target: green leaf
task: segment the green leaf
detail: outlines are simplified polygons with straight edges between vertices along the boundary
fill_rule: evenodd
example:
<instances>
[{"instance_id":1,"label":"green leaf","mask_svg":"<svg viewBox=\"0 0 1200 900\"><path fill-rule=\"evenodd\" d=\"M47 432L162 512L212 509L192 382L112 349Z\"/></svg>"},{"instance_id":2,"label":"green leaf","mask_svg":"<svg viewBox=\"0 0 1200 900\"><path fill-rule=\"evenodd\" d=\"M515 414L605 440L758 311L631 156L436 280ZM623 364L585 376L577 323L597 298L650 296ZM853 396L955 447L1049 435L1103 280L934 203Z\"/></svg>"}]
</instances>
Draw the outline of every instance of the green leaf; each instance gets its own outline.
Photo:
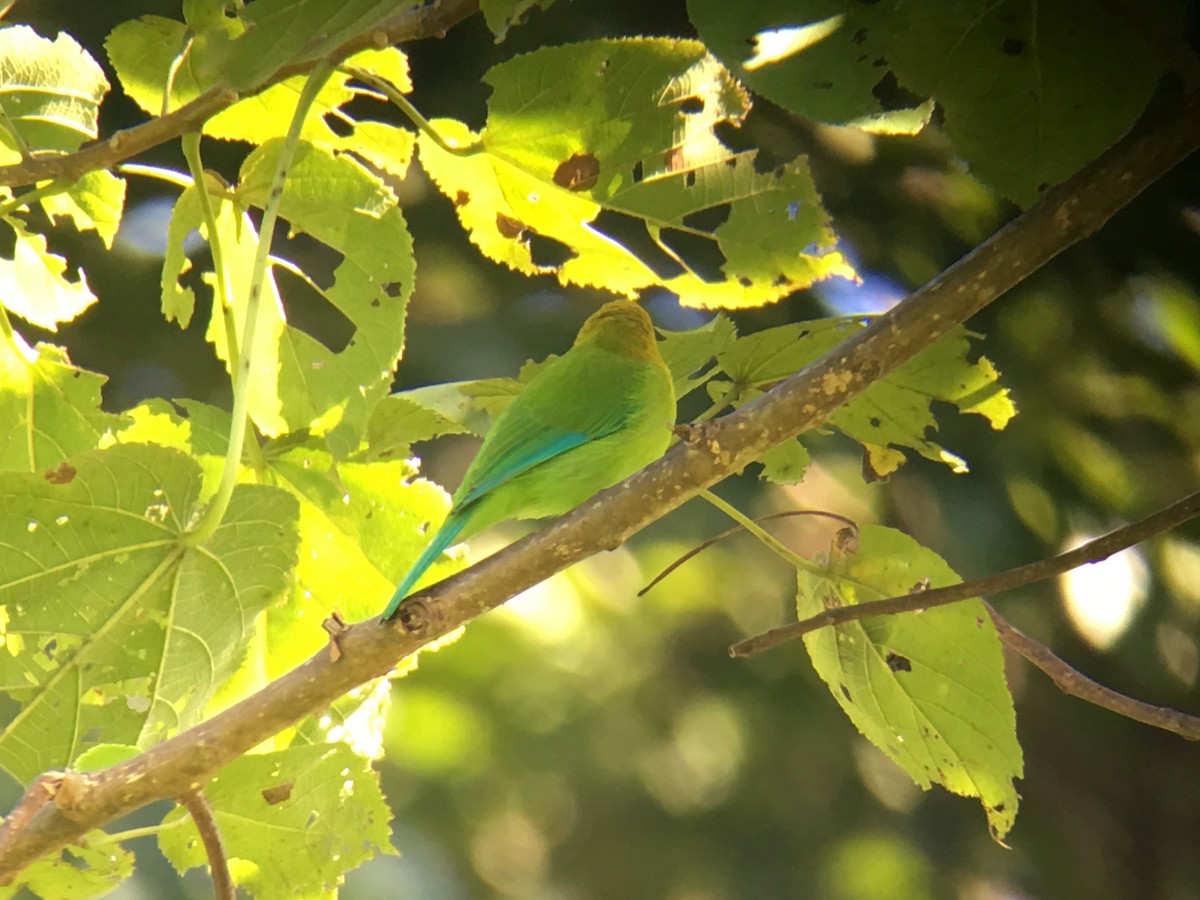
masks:
<instances>
[{"instance_id":1,"label":"green leaf","mask_svg":"<svg viewBox=\"0 0 1200 900\"><path fill-rule=\"evenodd\" d=\"M489 29L494 34L496 43L502 42L507 36L509 28L520 23L531 9L547 9L555 0L480 0L480 8Z\"/></svg>"},{"instance_id":2,"label":"green leaf","mask_svg":"<svg viewBox=\"0 0 1200 900\"><path fill-rule=\"evenodd\" d=\"M251 865L235 869L235 879L257 899L323 896L337 889L345 872L380 853L395 853L389 839L389 812L379 788L378 779L368 763L343 744L298 745L279 752L245 755L223 768L204 790L229 857ZM167 814L159 839L160 849L180 872L208 862L197 831L181 807Z\"/></svg>"},{"instance_id":3,"label":"green leaf","mask_svg":"<svg viewBox=\"0 0 1200 900\"><path fill-rule=\"evenodd\" d=\"M224 44L204 60L202 70L213 74L202 83L212 84L218 81L240 91L255 87L281 67L317 60L346 40L418 4L416 0L256 0L244 7L242 15L246 28L236 39Z\"/></svg>"},{"instance_id":4,"label":"green leaf","mask_svg":"<svg viewBox=\"0 0 1200 900\"><path fill-rule=\"evenodd\" d=\"M760 476L765 480L780 484L793 484L801 481L811 458L807 450L797 439L790 439L771 448L761 459L763 466Z\"/></svg>"},{"instance_id":5,"label":"green leaf","mask_svg":"<svg viewBox=\"0 0 1200 900\"><path fill-rule=\"evenodd\" d=\"M402 458L408 455L412 444L448 434L469 433L469 429L459 421L454 420L432 408L421 404L405 394L398 393L389 395L379 402L372 411L368 424L368 459Z\"/></svg>"},{"instance_id":6,"label":"green leaf","mask_svg":"<svg viewBox=\"0 0 1200 900\"><path fill-rule=\"evenodd\" d=\"M1012 700L1005 681L1001 646L990 618L980 601L973 600L923 611L852 622L809 633L803 638L815 668L856 728L926 789L935 782L955 793L980 798L995 840L1001 840L1014 823L1019 798L1012 782L1023 774ZM798 571L797 613L803 619L829 606L848 605L907 593L925 578L933 588L960 581L942 559L899 531L867 524L859 530L857 550L831 552L824 574Z\"/></svg>"},{"instance_id":7,"label":"green leaf","mask_svg":"<svg viewBox=\"0 0 1200 900\"><path fill-rule=\"evenodd\" d=\"M101 411L101 387L106 380L104 376L73 366L62 348L42 342L32 349L15 333L11 343L0 340L0 469L30 472L46 469L81 451L95 448L103 435L122 426L125 418Z\"/></svg>"},{"instance_id":8,"label":"green leaf","mask_svg":"<svg viewBox=\"0 0 1200 900\"><path fill-rule=\"evenodd\" d=\"M278 382L282 418L290 430L308 428L323 437L335 456L344 457L358 448L372 408L390 391L393 370L403 348L405 308L415 280L412 247L405 220L392 195L356 165L301 142L289 168L280 211L294 231L306 233L343 255L329 287L320 289L321 295L355 330L344 349L335 352L301 330L288 325L280 340ZM258 206L265 202L279 144L273 142L252 153L243 166L238 199Z\"/></svg>"},{"instance_id":9,"label":"green leaf","mask_svg":"<svg viewBox=\"0 0 1200 900\"><path fill-rule=\"evenodd\" d=\"M195 721L212 691L236 666L256 614L282 592L295 559L296 502L278 489L255 485L238 485L224 521L208 543L189 548L178 541L194 514L200 485L200 467L181 452L149 445L128 444L73 456L69 479L0 472L0 604L3 615L0 686L23 706L0 733L0 765L22 782L47 769L63 767L98 743L151 744Z\"/></svg>"},{"instance_id":10,"label":"green leaf","mask_svg":"<svg viewBox=\"0 0 1200 900\"><path fill-rule=\"evenodd\" d=\"M403 176L411 159L414 140L413 133L387 123L363 119L347 110L348 104L364 95L363 89L352 87L352 77L335 71L321 89L302 128L301 138L331 153L350 153L398 177ZM121 23L106 39L107 53L127 94L147 113L159 115L171 67L188 34L182 23L152 15ZM259 146L287 131L306 76L295 76L273 85L230 106L204 123L203 134L221 139L246 141ZM406 56L395 47L360 52L345 62L383 77L405 93L411 90ZM195 99L209 85L203 71L206 42L199 38L172 80L171 109ZM206 31L212 38L226 33L225 24ZM335 132L327 122L335 118L341 127Z\"/></svg>"},{"instance_id":11,"label":"green leaf","mask_svg":"<svg viewBox=\"0 0 1200 900\"><path fill-rule=\"evenodd\" d=\"M736 325L725 316L719 314L704 325L687 331L668 331L660 329L663 337L659 344L660 353L672 373L677 397L682 397L704 381L705 377L696 374L735 342L736 336Z\"/></svg>"},{"instance_id":12,"label":"green leaf","mask_svg":"<svg viewBox=\"0 0 1200 900\"><path fill-rule=\"evenodd\" d=\"M889 70L878 64L886 55L893 32L891 2L875 4L868 9L835 0L752 0L737 4L711 0L687 0L688 15L706 44L750 88L792 111L830 122L842 123L882 113L874 91Z\"/></svg>"},{"instance_id":13,"label":"green leaf","mask_svg":"<svg viewBox=\"0 0 1200 900\"><path fill-rule=\"evenodd\" d=\"M8 218L3 221L15 232L13 258L0 257L0 303L10 311L34 325L55 332L59 323L71 321L97 300L89 289L82 271L77 269L77 281L70 281L65 277L66 260L48 251L45 236L27 231L16 219Z\"/></svg>"},{"instance_id":14,"label":"green leaf","mask_svg":"<svg viewBox=\"0 0 1200 900\"><path fill-rule=\"evenodd\" d=\"M689 0L688 11L702 38L750 87L793 111L825 121L853 124L894 133L927 120L928 108L899 111L909 122L881 109L879 98L898 86L936 101L944 114L945 131L974 174L1005 195L1027 206L1045 186L1065 179L1113 143L1141 114L1163 72L1162 57L1146 34L1174 35L1182 27L1184 3L1170 2L1139 7L1136 15L1149 20L1144 28L1131 28L1121 12L1084 0L1040 4L1033 0L1003 0L999 2L944 0L914 5L897 2L846 3L835 0L756 0L734 5L715 0Z\"/></svg>"},{"instance_id":15,"label":"green leaf","mask_svg":"<svg viewBox=\"0 0 1200 900\"><path fill-rule=\"evenodd\" d=\"M103 831L93 829L80 840L37 860L21 871L10 884L0 887L0 899L19 895L23 887L45 900L83 900L108 894L133 874L134 857Z\"/></svg>"},{"instance_id":16,"label":"green leaf","mask_svg":"<svg viewBox=\"0 0 1200 900\"><path fill-rule=\"evenodd\" d=\"M102 168L85 174L61 193L49 195L40 201L47 214L56 219L69 218L79 231L95 230L107 249L111 250L114 238L119 227L124 206L126 181Z\"/></svg>"},{"instance_id":17,"label":"green leaf","mask_svg":"<svg viewBox=\"0 0 1200 900\"><path fill-rule=\"evenodd\" d=\"M945 129L957 151L970 162L972 172L1001 193L1026 206L1033 202L1045 186L1059 183L1102 152L1130 128L1145 107L1162 74L1162 56L1137 28L1129 28L1121 13L1087 0L1064 0L1046 5L1032 0L961 3L942 1L937 11L900 6L899 36L891 55L902 83L923 95L932 96L945 111ZM1169 4L1172 14L1145 12L1148 18L1162 17L1162 34L1174 34L1182 25L1182 4Z\"/></svg>"},{"instance_id":18,"label":"green leaf","mask_svg":"<svg viewBox=\"0 0 1200 900\"><path fill-rule=\"evenodd\" d=\"M958 472L966 471L966 462L927 437L937 424L930 404L934 399L952 403L960 412L982 414L995 429L1002 429L1017 411L994 366L984 357L970 363L969 333L961 329L950 333L881 380L877 381L829 417L829 423L864 446L871 469L880 477L892 473L905 459L897 447L910 447L927 458L945 463ZM803 368L865 325L868 319L857 317L816 320L764 330L738 339L734 345L719 355L717 362L733 381L736 395L745 400Z\"/></svg>"},{"instance_id":19,"label":"green leaf","mask_svg":"<svg viewBox=\"0 0 1200 900\"><path fill-rule=\"evenodd\" d=\"M98 108L109 86L100 65L67 33L60 33L53 41L40 37L27 25L0 27L0 103L5 121L0 122L0 164L20 161L22 148L43 151L74 151L86 140L97 138Z\"/></svg>"},{"instance_id":20,"label":"green leaf","mask_svg":"<svg viewBox=\"0 0 1200 900\"><path fill-rule=\"evenodd\" d=\"M452 119L433 123L448 142L471 149L449 154L425 134L419 140L422 164L455 206L464 227L484 255L527 274L554 272L563 283L597 287L627 295L658 285L676 293L685 305L737 307L769 303L824 277L855 275L843 255L832 249L835 239L803 159L764 174L755 171L753 153L731 153L714 133L718 125L740 123L750 105L744 91L698 42L658 39L592 42L538 50L492 68L485 79L494 89L486 129L477 137ZM529 240L532 233L564 244L569 257L557 267L535 263Z\"/></svg>"}]
</instances>

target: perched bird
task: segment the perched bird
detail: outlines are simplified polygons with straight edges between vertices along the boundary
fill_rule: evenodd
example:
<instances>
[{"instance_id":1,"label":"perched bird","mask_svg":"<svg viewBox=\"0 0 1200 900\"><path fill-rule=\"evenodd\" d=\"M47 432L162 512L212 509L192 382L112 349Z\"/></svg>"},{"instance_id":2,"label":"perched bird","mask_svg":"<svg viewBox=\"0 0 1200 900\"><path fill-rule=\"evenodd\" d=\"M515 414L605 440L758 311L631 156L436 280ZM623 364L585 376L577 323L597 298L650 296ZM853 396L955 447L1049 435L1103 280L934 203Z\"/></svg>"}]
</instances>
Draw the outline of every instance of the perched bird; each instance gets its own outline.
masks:
<instances>
[{"instance_id":1,"label":"perched bird","mask_svg":"<svg viewBox=\"0 0 1200 900\"><path fill-rule=\"evenodd\" d=\"M396 589L382 617L389 620L426 569L454 541L464 539L500 521L512 518L535 518L562 514L659 457L668 445L675 418L675 398L671 374L659 354L654 329L648 314L634 301L620 300L607 303L586 320L568 352L547 364L497 418L455 492L450 513Z\"/></svg>"}]
</instances>

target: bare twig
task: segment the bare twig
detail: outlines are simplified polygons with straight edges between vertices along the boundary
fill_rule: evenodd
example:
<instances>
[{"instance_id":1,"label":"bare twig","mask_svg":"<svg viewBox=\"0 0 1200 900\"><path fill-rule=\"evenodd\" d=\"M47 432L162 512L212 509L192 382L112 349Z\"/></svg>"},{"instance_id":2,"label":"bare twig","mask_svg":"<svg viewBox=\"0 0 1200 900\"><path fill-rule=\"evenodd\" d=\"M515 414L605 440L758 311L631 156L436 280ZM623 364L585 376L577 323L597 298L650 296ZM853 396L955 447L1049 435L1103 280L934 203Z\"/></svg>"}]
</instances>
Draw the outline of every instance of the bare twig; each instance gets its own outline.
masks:
<instances>
[{"instance_id":1,"label":"bare twig","mask_svg":"<svg viewBox=\"0 0 1200 900\"><path fill-rule=\"evenodd\" d=\"M821 628L861 619L927 609L1035 583L1089 563L1096 562L1200 515L1200 490L1140 520L1066 552L979 579L860 604L828 608L804 620L776 628L734 644L729 651L733 657L752 656Z\"/></svg>"},{"instance_id":2,"label":"bare twig","mask_svg":"<svg viewBox=\"0 0 1200 900\"><path fill-rule=\"evenodd\" d=\"M236 900L236 892L219 832L211 807L202 792L196 792L183 796L179 802L188 812L196 826L202 841L209 863L216 900Z\"/></svg>"},{"instance_id":3,"label":"bare twig","mask_svg":"<svg viewBox=\"0 0 1200 900\"><path fill-rule=\"evenodd\" d=\"M993 621L1002 642L1049 676L1064 693L1076 697L1130 719L1177 734L1188 740L1200 740L1200 718L1171 708L1155 706L1117 692L1094 681L1068 664L1044 645L1022 633L1004 619L985 601L985 605Z\"/></svg>"},{"instance_id":4,"label":"bare twig","mask_svg":"<svg viewBox=\"0 0 1200 900\"><path fill-rule=\"evenodd\" d=\"M334 663L326 649L231 708L123 762L81 776L83 793L70 818L51 805L43 806L17 835L0 863L0 879L9 878L35 858L64 845L89 829L159 798L184 795L234 759L283 728L324 707L358 684L387 673L397 661L561 570L624 539L762 455L770 447L820 424L835 410L975 313L1067 248L1095 232L1118 211L1200 145L1200 96L1188 95L1156 127L1131 134L1064 183L1048 190L1031 208L958 263L796 375L724 417L698 425L695 443L678 443L664 457L538 531L485 560L408 598L398 617L383 625L376 617L348 628L339 638L343 656Z\"/></svg>"}]
</instances>

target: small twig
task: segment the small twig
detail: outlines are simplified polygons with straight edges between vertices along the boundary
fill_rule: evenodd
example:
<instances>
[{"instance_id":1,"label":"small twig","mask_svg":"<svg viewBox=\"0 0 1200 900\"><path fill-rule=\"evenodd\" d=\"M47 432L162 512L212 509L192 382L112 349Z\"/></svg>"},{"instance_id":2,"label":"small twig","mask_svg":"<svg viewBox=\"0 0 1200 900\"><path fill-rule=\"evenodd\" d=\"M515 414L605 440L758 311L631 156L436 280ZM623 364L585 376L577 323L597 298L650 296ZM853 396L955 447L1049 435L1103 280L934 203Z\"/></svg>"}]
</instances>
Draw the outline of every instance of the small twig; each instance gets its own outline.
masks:
<instances>
[{"instance_id":1,"label":"small twig","mask_svg":"<svg viewBox=\"0 0 1200 900\"><path fill-rule=\"evenodd\" d=\"M744 530L743 526L739 524L711 537L689 550L665 568L637 593L638 598L643 596L669 575L704 550L717 543ZM768 521L784 518L803 516L823 517L842 522L849 527L857 529L857 524L849 518L836 513L820 510L790 510L756 518L751 521L759 525Z\"/></svg>"},{"instance_id":2,"label":"small twig","mask_svg":"<svg viewBox=\"0 0 1200 900\"><path fill-rule=\"evenodd\" d=\"M804 620L776 628L734 644L729 651L732 657L752 656L821 628L870 617L923 610L1038 582L1086 564L1102 560L1121 550L1141 542L1158 533L1166 531L1200 514L1200 491L1197 491L1141 520L1113 531L1070 551L976 580L865 603L829 608Z\"/></svg>"},{"instance_id":3,"label":"small twig","mask_svg":"<svg viewBox=\"0 0 1200 900\"><path fill-rule=\"evenodd\" d=\"M992 606L984 601L984 605L992 619L1002 642L1045 673L1065 694L1076 697L1129 719L1174 733L1188 740L1200 740L1200 718L1171 708L1155 706L1117 692L1093 680L1068 664L1044 645L1024 634L1001 617Z\"/></svg>"},{"instance_id":4,"label":"small twig","mask_svg":"<svg viewBox=\"0 0 1200 900\"><path fill-rule=\"evenodd\" d=\"M236 900L236 893L218 828L209 803L200 791L180 798L180 804L186 809L193 820L203 843L208 860L213 882L214 896L217 900Z\"/></svg>"}]
</instances>

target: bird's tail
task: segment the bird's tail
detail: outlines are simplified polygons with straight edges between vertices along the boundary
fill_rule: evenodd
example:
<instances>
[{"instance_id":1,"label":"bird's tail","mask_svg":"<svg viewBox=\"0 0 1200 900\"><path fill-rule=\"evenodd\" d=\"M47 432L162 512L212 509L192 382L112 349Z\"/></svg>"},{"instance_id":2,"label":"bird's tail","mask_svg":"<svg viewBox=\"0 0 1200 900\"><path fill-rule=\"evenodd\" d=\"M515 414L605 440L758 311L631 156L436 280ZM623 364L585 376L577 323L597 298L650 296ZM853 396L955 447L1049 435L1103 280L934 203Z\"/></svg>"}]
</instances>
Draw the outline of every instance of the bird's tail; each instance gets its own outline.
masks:
<instances>
[{"instance_id":1,"label":"bird's tail","mask_svg":"<svg viewBox=\"0 0 1200 900\"><path fill-rule=\"evenodd\" d=\"M465 519L451 514L443 523L434 536L408 571L397 587L382 616L384 622L391 618L420 577L432 563L453 541L465 524Z\"/></svg>"}]
</instances>

